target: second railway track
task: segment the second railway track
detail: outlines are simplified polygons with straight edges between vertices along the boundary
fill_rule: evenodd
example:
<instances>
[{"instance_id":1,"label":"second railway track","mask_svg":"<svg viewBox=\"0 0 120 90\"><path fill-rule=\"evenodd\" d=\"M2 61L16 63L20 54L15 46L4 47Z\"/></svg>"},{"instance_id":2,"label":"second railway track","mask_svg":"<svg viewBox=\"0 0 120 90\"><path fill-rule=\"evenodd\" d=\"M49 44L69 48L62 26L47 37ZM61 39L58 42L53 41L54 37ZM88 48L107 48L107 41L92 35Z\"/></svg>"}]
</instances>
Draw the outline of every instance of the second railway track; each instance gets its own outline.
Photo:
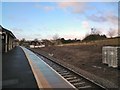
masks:
<instances>
[{"instance_id":1,"label":"second railway track","mask_svg":"<svg viewBox=\"0 0 120 90\"><path fill-rule=\"evenodd\" d=\"M77 87L75 88L79 90L80 88L80 90L82 89L91 88L89 89L105 90L104 87L101 86L92 82L85 78L79 75L73 71L64 66L59 63L53 61L43 56L40 56L42 55L35 53L41 58L43 58L41 59L45 62L57 72L65 79L75 87Z\"/></svg>"}]
</instances>

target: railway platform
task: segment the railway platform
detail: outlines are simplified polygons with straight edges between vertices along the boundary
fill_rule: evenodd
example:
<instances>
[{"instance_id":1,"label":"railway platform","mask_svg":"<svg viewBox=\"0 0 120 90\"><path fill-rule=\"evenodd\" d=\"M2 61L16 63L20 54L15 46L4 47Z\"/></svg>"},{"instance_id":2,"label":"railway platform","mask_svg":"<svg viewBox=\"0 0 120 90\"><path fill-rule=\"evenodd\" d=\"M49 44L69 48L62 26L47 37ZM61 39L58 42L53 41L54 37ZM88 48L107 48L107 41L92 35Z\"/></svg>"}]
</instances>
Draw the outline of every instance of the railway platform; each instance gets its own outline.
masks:
<instances>
[{"instance_id":1,"label":"railway platform","mask_svg":"<svg viewBox=\"0 0 120 90\"><path fill-rule=\"evenodd\" d=\"M15 47L15 48L7 53L3 54L3 58L2 62L3 67L2 72L3 70L2 77L3 75L2 84L3 82L2 88L29 88L42 89L46 88L57 89L55 88L60 89L58 88L73 90L76 88L66 80L63 78L54 70L49 66L40 58L35 54L29 50L23 47Z\"/></svg>"},{"instance_id":2,"label":"railway platform","mask_svg":"<svg viewBox=\"0 0 120 90\"><path fill-rule=\"evenodd\" d=\"M33 88L37 90L38 90L38 88L37 83L35 79L32 70L31 72L31 68L23 51L20 47L16 47L6 53L3 53L2 56L2 86L3 90L7 88Z\"/></svg>"},{"instance_id":3,"label":"railway platform","mask_svg":"<svg viewBox=\"0 0 120 90\"><path fill-rule=\"evenodd\" d=\"M59 88L65 89L65 88L70 90L74 90L75 88L75 87L62 77L54 70L47 64L39 57L35 54L29 50L23 47L21 47L25 53L26 56L29 62L35 77L39 88L47 88L51 89L49 88L53 89L51 88L56 89L54 88L59 89L61 89Z\"/></svg>"}]
</instances>

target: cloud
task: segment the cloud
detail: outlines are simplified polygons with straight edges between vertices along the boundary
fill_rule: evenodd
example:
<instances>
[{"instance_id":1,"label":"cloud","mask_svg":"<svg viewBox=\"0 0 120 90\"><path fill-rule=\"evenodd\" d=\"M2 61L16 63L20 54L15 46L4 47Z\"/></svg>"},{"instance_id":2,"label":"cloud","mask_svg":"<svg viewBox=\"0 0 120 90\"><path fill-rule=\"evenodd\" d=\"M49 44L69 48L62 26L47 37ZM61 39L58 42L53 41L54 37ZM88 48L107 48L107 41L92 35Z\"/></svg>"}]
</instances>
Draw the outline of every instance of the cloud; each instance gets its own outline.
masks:
<instances>
[{"instance_id":1,"label":"cloud","mask_svg":"<svg viewBox=\"0 0 120 90\"><path fill-rule=\"evenodd\" d=\"M86 29L90 29L90 26L88 21L83 21L82 23L82 27Z\"/></svg>"},{"instance_id":2,"label":"cloud","mask_svg":"<svg viewBox=\"0 0 120 90\"><path fill-rule=\"evenodd\" d=\"M46 11L50 11L54 10L54 7L50 6L46 6L42 8Z\"/></svg>"},{"instance_id":3,"label":"cloud","mask_svg":"<svg viewBox=\"0 0 120 90\"><path fill-rule=\"evenodd\" d=\"M58 7L65 10L69 10L73 13L83 13L89 8L87 4L88 3L82 2L60 2L56 4L58 5Z\"/></svg>"},{"instance_id":4,"label":"cloud","mask_svg":"<svg viewBox=\"0 0 120 90\"><path fill-rule=\"evenodd\" d=\"M108 21L114 24L118 25L118 17L114 15L108 15L107 17L107 21Z\"/></svg>"},{"instance_id":5,"label":"cloud","mask_svg":"<svg viewBox=\"0 0 120 90\"><path fill-rule=\"evenodd\" d=\"M108 30L107 35L110 37L118 36L119 32L118 34L118 29L113 28L109 28L109 32Z\"/></svg>"},{"instance_id":6,"label":"cloud","mask_svg":"<svg viewBox=\"0 0 120 90\"><path fill-rule=\"evenodd\" d=\"M53 6L45 6L37 4L34 6L39 9L42 9L48 12L49 11L51 11L55 9L55 7Z\"/></svg>"},{"instance_id":7,"label":"cloud","mask_svg":"<svg viewBox=\"0 0 120 90\"><path fill-rule=\"evenodd\" d=\"M93 15L87 17L87 18L92 21L97 22L103 22L107 21L106 17L102 16L99 16L95 14Z\"/></svg>"},{"instance_id":8,"label":"cloud","mask_svg":"<svg viewBox=\"0 0 120 90\"><path fill-rule=\"evenodd\" d=\"M95 22L101 23L102 22L106 22L114 24L114 25L118 25L118 16L117 16L112 12L105 12L107 13L103 13L99 14L101 13L94 14L90 16L87 16L88 19Z\"/></svg>"},{"instance_id":9,"label":"cloud","mask_svg":"<svg viewBox=\"0 0 120 90\"><path fill-rule=\"evenodd\" d=\"M36 4L35 7L39 9L42 9L46 11L51 11L55 9L61 9L65 11L70 11L71 13L78 14L85 13L87 10L94 9L92 6L88 6L90 5L86 2L76 2L76 0L70 0L73 2L56 2L56 6L51 6L45 5L47 6L43 5L45 6L38 4Z\"/></svg>"},{"instance_id":10,"label":"cloud","mask_svg":"<svg viewBox=\"0 0 120 90\"><path fill-rule=\"evenodd\" d=\"M23 34L25 34L23 29L14 27L14 28L9 29L14 33L14 35L17 37L15 38L21 39L25 37L25 35Z\"/></svg>"},{"instance_id":11,"label":"cloud","mask_svg":"<svg viewBox=\"0 0 120 90\"><path fill-rule=\"evenodd\" d=\"M20 33L24 31L23 30L19 28L11 28L12 31L16 33Z\"/></svg>"},{"instance_id":12,"label":"cloud","mask_svg":"<svg viewBox=\"0 0 120 90\"><path fill-rule=\"evenodd\" d=\"M76 2L60 2L58 3L57 3L60 8L66 8L70 7L77 6L80 4Z\"/></svg>"}]
</instances>

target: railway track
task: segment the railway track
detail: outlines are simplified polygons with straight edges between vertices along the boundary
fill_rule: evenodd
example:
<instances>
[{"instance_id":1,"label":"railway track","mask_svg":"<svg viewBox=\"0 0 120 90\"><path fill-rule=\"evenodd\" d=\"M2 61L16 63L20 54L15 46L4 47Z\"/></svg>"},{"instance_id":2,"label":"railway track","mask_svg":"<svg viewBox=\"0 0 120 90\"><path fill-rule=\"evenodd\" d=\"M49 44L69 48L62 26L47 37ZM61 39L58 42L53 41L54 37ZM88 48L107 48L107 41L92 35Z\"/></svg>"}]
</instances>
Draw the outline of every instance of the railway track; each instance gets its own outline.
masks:
<instances>
[{"instance_id":1,"label":"railway track","mask_svg":"<svg viewBox=\"0 0 120 90\"><path fill-rule=\"evenodd\" d=\"M43 58L41 59L45 62L57 72L65 79L73 85L75 85L73 86L77 88L75 89L79 89L77 90L81 89L79 90L89 88L93 89L97 90L95 89L100 90L105 90L104 87L101 86L92 82L85 78L79 75L73 71L70 70L66 67L65 67L62 65L49 59L42 56L36 53L38 57Z\"/></svg>"}]
</instances>

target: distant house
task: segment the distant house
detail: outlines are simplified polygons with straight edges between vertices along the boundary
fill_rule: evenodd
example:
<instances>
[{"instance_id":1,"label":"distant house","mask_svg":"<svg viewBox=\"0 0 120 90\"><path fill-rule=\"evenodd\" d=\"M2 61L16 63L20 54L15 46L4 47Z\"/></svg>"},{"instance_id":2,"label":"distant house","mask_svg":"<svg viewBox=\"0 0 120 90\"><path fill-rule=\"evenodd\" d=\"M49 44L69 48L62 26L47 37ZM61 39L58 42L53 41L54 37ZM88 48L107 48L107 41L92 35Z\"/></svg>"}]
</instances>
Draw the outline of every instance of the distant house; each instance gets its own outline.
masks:
<instances>
[{"instance_id":1,"label":"distant house","mask_svg":"<svg viewBox=\"0 0 120 90\"><path fill-rule=\"evenodd\" d=\"M41 43L42 42L36 41L31 41L30 46L30 48L35 48L44 47L46 46Z\"/></svg>"},{"instance_id":2,"label":"distant house","mask_svg":"<svg viewBox=\"0 0 120 90\"><path fill-rule=\"evenodd\" d=\"M43 40L42 41L43 45L45 45L45 47L51 46L55 44L51 41L46 39L45 39Z\"/></svg>"},{"instance_id":3,"label":"distant house","mask_svg":"<svg viewBox=\"0 0 120 90\"><path fill-rule=\"evenodd\" d=\"M16 37L14 35L12 32L6 29L1 26L0 27L0 32L2 40L2 52L6 52L10 50L14 47L16 46L17 42L15 42Z\"/></svg>"}]
</instances>

